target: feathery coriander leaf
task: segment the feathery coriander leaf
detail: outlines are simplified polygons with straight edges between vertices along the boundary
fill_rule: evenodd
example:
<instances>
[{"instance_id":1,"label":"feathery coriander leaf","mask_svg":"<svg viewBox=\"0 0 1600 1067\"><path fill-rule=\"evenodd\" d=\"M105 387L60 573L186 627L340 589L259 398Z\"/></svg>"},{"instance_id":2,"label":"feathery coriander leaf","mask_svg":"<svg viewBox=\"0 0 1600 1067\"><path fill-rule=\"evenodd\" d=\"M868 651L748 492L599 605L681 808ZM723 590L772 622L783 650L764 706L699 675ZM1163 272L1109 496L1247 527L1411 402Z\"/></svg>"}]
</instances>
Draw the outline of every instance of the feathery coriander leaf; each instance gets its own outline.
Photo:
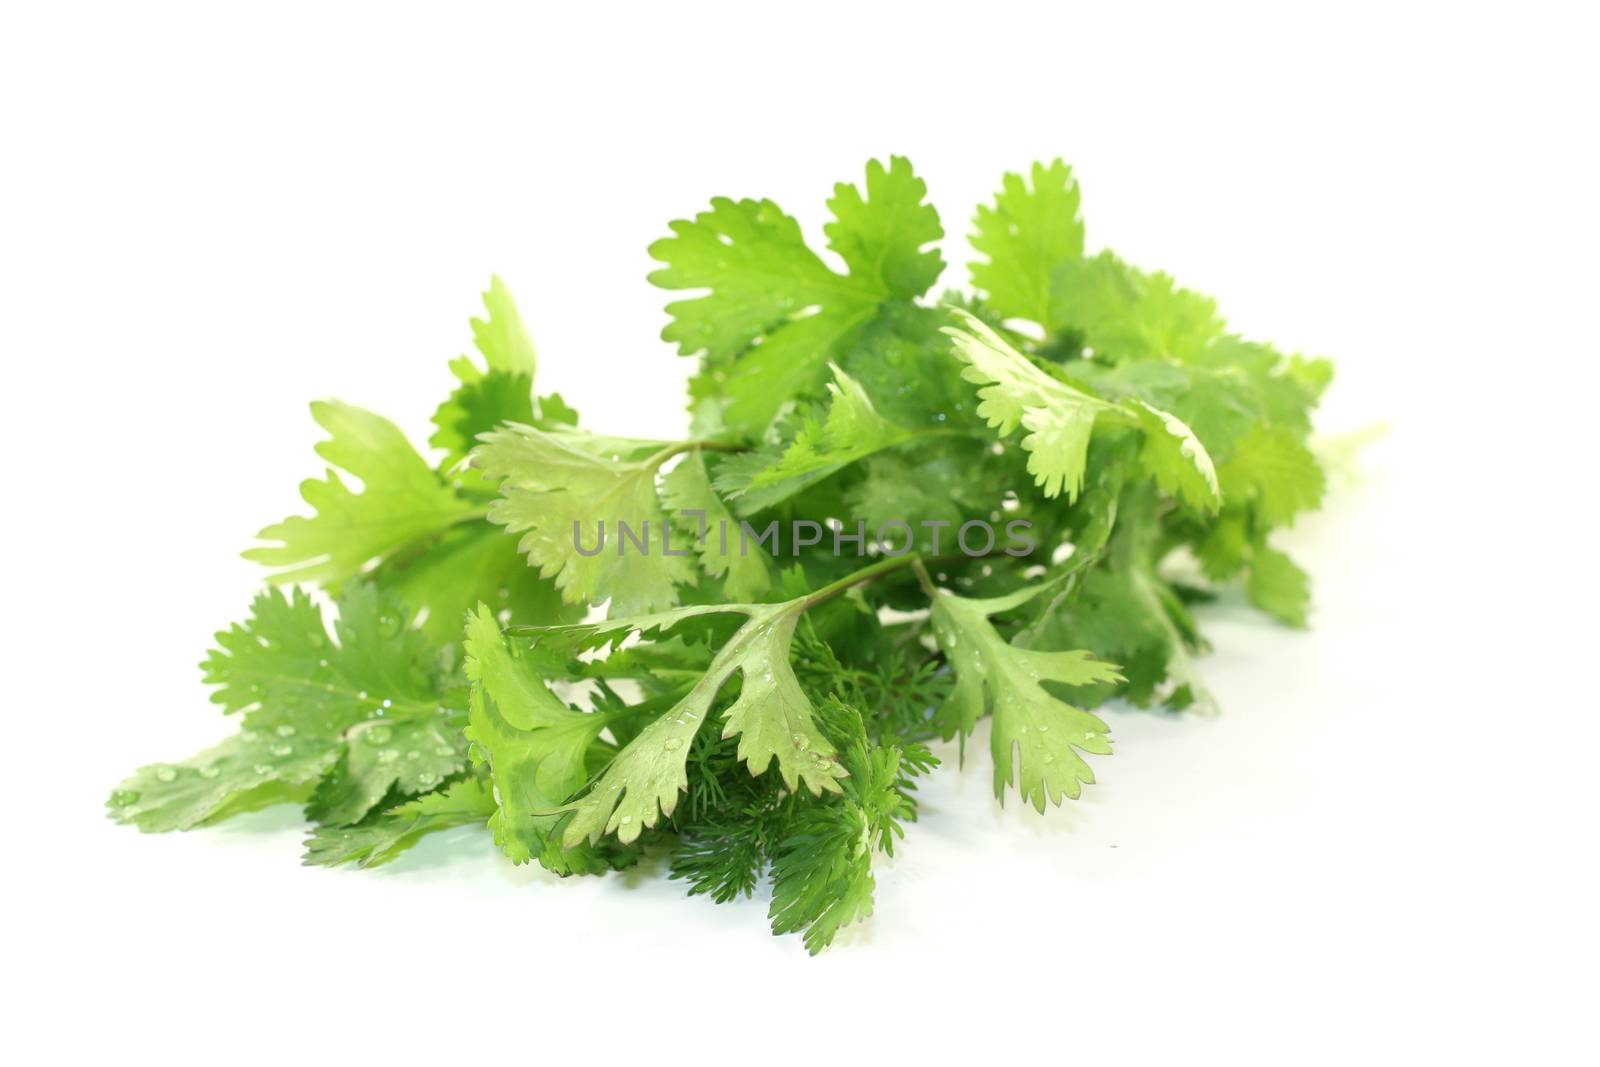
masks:
<instances>
[{"instance_id":1,"label":"feathery coriander leaf","mask_svg":"<svg viewBox=\"0 0 1600 1067\"><path fill-rule=\"evenodd\" d=\"M1028 431L1021 444L1029 455L1028 469L1048 498L1065 491L1069 501L1075 500L1083 485L1087 450L1097 415L1113 411L1114 406L1049 376L1025 358L974 315L958 310L957 315L966 328L946 328L958 356L969 365L962 376L980 387L977 413L1004 438L1020 425Z\"/></svg>"},{"instance_id":2,"label":"feathery coriander leaf","mask_svg":"<svg viewBox=\"0 0 1600 1067\"><path fill-rule=\"evenodd\" d=\"M774 934L802 932L808 952L814 955L832 943L841 927L868 918L872 914L874 888L867 828L861 809L853 804L811 805L801 809L789 834L778 844L772 861L773 893L769 916Z\"/></svg>"},{"instance_id":3,"label":"feathery coriander leaf","mask_svg":"<svg viewBox=\"0 0 1600 1067\"><path fill-rule=\"evenodd\" d=\"M815 795L839 790L837 779L846 775L832 743L817 729L811 704L800 687L788 658L794 628L808 601L803 597L777 604L732 604L690 607L649 616L571 628L569 632L587 639L669 627L687 619L719 612L743 613L749 619L721 648L706 671L679 702L645 727L622 749L586 794L567 807L575 813L564 832L567 845L613 833L626 844L673 812L687 784L685 765L690 744L712 710L719 692L737 673L740 677L739 696L723 713L722 737L739 737L737 754L753 775L763 774L775 759L786 787L793 792L801 782Z\"/></svg>"},{"instance_id":4,"label":"feathery coriander leaf","mask_svg":"<svg viewBox=\"0 0 1600 1067\"><path fill-rule=\"evenodd\" d=\"M1019 607L1049 587L1042 583L999 598L969 600L942 589L932 590L934 634L953 667L957 683L941 713L950 732L966 736L987 709L994 714L991 742L996 796L1003 799L1006 786L1016 784L1023 799L1042 813L1048 803L1060 805L1063 797L1078 798L1081 783L1094 783L1093 773L1078 752L1110 754L1109 729L1100 719L1063 701L1045 688L1044 683L1080 686L1121 680L1117 666L1093 659L1088 651L1041 651L1017 647L1003 640L988 618Z\"/></svg>"}]
</instances>

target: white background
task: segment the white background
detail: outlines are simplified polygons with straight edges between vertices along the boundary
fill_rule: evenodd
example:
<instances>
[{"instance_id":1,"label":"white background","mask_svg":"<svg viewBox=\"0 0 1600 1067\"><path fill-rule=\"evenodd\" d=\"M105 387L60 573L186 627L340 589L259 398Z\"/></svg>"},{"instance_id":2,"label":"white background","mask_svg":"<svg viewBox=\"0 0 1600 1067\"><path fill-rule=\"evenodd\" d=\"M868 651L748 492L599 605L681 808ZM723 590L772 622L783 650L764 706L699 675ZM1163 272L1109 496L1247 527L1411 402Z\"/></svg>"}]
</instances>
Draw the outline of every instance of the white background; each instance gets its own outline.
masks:
<instances>
[{"instance_id":1,"label":"white background","mask_svg":"<svg viewBox=\"0 0 1600 1067\"><path fill-rule=\"evenodd\" d=\"M395 1058L561 1062L928 1059L1135 1062L1502 1057L1533 1063L1595 1061L1593 415L1597 241L1593 31L1571 6L1215 8L848 4L608 7L556 19L513 8L441 5L435 14L326 5L8 5L0 24L0 337L10 483L5 510L6 794L5 1043L49 1061L78 1053L171 1063ZM989 799L987 758L939 774L901 856L880 868L876 917L817 960L765 931L764 900L719 909L656 877L561 881L503 862L483 833L452 831L378 872L301 869L297 813L277 810L193 834L147 837L103 819L105 794L134 765L186 755L227 732L193 669L215 629L242 615L260 574L236 555L255 529L298 508L296 482L317 472L307 401L331 395L387 413L421 438L490 271L509 280L540 350L540 390L559 389L603 432L681 434L685 363L657 339L664 295L645 284L647 243L714 194L772 196L816 233L831 185L888 152L908 154L929 183L959 263L973 207L1008 169L1063 155L1082 178L1090 240L1216 295L1239 330L1338 361L1325 428L1391 424L1364 472L1291 540L1318 580L1313 630L1290 633L1227 601L1205 616L1216 650L1204 665L1225 713L1209 721L1111 711L1119 747L1084 800L1043 819Z\"/></svg>"}]
</instances>

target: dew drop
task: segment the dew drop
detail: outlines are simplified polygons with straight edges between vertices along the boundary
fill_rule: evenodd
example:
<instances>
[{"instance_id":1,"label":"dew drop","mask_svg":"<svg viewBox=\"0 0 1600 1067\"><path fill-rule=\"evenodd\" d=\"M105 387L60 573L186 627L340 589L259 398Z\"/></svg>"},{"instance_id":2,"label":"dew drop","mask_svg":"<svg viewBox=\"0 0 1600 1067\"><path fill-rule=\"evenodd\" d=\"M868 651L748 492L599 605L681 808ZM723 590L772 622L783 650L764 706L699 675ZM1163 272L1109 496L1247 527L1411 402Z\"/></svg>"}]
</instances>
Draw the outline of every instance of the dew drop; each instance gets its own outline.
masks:
<instances>
[{"instance_id":1,"label":"dew drop","mask_svg":"<svg viewBox=\"0 0 1600 1067\"><path fill-rule=\"evenodd\" d=\"M114 806L121 807L125 807L133 804L138 801L140 794L135 791L124 791L120 790L113 793L111 798L111 802Z\"/></svg>"},{"instance_id":2,"label":"dew drop","mask_svg":"<svg viewBox=\"0 0 1600 1067\"><path fill-rule=\"evenodd\" d=\"M674 737L669 737L664 743L663 747L669 751L674 751L680 748L682 744L681 739Z\"/></svg>"},{"instance_id":3,"label":"dew drop","mask_svg":"<svg viewBox=\"0 0 1600 1067\"><path fill-rule=\"evenodd\" d=\"M201 778L210 780L218 777L221 771L214 765L208 765L199 769L198 773Z\"/></svg>"},{"instance_id":4,"label":"dew drop","mask_svg":"<svg viewBox=\"0 0 1600 1067\"><path fill-rule=\"evenodd\" d=\"M272 774L272 768L269 764L259 763L253 766L253 772L259 776L266 776Z\"/></svg>"},{"instance_id":5,"label":"dew drop","mask_svg":"<svg viewBox=\"0 0 1600 1067\"><path fill-rule=\"evenodd\" d=\"M177 777L177 772L173 767L159 767L155 772L155 776L158 781L165 783L172 783Z\"/></svg>"},{"instance_id":6,"label":"dew drop","mask_svg":"<svg viewBox=\"0 0 1600 1067\"><path fill-rule=\"evenodd\" d=\"M387 748L379 751L376 758L381 763L386 764L394 762L399 756L397 750Z\"/></svg>"},{"instance_id":7,"label":"dew drop","mask_svg":"<svg viewBox=\"0 0 1600 1067\"><path fill-rule=\"evenodd\" d=\"M388 742L392 736L392 731L390 727L381 724L367 729L363 735L364 740L373 745L382 745Z\"/></svg>"},{"instance_id":8,"label":"dew drop","mask_svg":"<svg viewBox=\"0 0 1600 1067\"><path fill-rule=\"evenodd\" d=\"M797 750L805 751L809 746L809 739L804 735L796 732L792 737L792 741Z\"/></svg>"},{"instance_id":9,"label":"dew drop","mask_svg":"<svg viewBox=\"0 0 1600 1067\"><path fill-rule=\"evenodd\" d=\"M276 727L276 732L278 736L286 738L294 736L296 732L295 726L284 724Z\"/></svg>"},{"instance_id":10,"label":"dew drop","mask_svg":"<svg viewBox=\"0 0 1600 1067\"><path fill-rule=\"evenodd\" d=\"M280 757L285 757L291 754L293 750L292 746L286 743L281 743L272 746L270 752L274 755Z\"/></svg>"},{"instance_id":11,"label":"dew drop","mask_svg":"<svg viewBox=\"0 0 1600 1067\"><path fill-rule=\"evenodd\" d=\"M632 822L632 815L623 815L619 821L619 825L626 826Z\"/></svg>"}]
</instances>

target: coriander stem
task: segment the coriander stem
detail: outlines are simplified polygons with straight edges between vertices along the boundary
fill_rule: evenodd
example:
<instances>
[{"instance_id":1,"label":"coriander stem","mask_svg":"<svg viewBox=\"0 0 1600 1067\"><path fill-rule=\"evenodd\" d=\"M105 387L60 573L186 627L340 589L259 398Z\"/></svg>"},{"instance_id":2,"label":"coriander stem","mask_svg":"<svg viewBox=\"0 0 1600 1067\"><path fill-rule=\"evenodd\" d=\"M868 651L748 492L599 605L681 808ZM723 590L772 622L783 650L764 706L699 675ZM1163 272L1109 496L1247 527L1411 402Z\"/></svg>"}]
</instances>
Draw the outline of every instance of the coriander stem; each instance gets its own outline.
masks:
<instances>
[{"instance_id":1,"label":"coriander stem","mask_svg":"<svg viewBox=\"0 0 1600 1067\"><path fill-rule=\"evenodd\" d=\"M803 609L807 609L855 586L875 579L889 573L920 562L920 557L914 554L905 555L881 560L809 593L804 598Z\"/></svg>"},{"instance_id":2,"label":"coriander stem","mask_svg":"<svg viewBox=\"0 0 1600 1067\"><path fill-rule=\"evenodd\" d=\"M695 450L719 452L742 452L747 450L744 446L728 442L708 440L692 440L670 444L645 460L645 466L652 468L658 467L670 459L683 453Z\"/></svg>"}]
</instances>

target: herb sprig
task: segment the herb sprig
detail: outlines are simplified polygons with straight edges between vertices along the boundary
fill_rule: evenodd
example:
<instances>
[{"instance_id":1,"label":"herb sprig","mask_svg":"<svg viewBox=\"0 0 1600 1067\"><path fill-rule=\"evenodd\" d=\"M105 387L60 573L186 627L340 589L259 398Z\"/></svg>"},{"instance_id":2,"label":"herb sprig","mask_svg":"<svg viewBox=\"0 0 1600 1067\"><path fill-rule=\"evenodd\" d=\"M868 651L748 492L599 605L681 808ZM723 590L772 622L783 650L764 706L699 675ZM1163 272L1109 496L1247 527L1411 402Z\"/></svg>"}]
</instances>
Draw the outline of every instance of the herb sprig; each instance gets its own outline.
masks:
<instances>
[{"instance_id":1,"label":"herb sprig","mask_svg":"<svg viewBox=\"0 0 1600 1067\"><path fill-rule=\"evenodd\" d=\"M1060 161L1008 176L974 221L972 291L929 296L943 271L942 224L910 162L896 156L833 190L824 257L774 202L719 198L652 246L655 285L692 294L670 302L663 338L697 361L684 440L643 440L588 432L560 396L536 394L536 353L506 287L495 278L471 327L477 355L449 363L458 385L436 410L426 454L384 417L341 403L314 404L326 474L301 485L310 513L267 526L246 556L273 569L247 620L220 633L202 668L214 702L241 721L235 736L190 760L141 768L111 794L110 815L147 831L188 829L272 802L300 803L312 824L305 863L379 865L438 828L485 825L508 858L568 875L616 870L659 848L690 893L726 902L772 882L771 926L818 951L872 910L874 856L891 853L917 815L916 782L940 763L930 745L967 738L988 716L995 792L1046 810L1095 780L1088 757L1110 754L1109 725L1092 710L1110 700L1181 710L1214 705L1193 660L1206 649L1191 605L1229 583L1282 623L1305 625L1310 581L1272 537L1323 500L1325 473L1310 444L1311 418L1332 367L1231 333L1210 299L1085 245L1076 178ZM1170 565L1188 556L1198 578L1179 582Z\"/></svg>"}]
</instances>

